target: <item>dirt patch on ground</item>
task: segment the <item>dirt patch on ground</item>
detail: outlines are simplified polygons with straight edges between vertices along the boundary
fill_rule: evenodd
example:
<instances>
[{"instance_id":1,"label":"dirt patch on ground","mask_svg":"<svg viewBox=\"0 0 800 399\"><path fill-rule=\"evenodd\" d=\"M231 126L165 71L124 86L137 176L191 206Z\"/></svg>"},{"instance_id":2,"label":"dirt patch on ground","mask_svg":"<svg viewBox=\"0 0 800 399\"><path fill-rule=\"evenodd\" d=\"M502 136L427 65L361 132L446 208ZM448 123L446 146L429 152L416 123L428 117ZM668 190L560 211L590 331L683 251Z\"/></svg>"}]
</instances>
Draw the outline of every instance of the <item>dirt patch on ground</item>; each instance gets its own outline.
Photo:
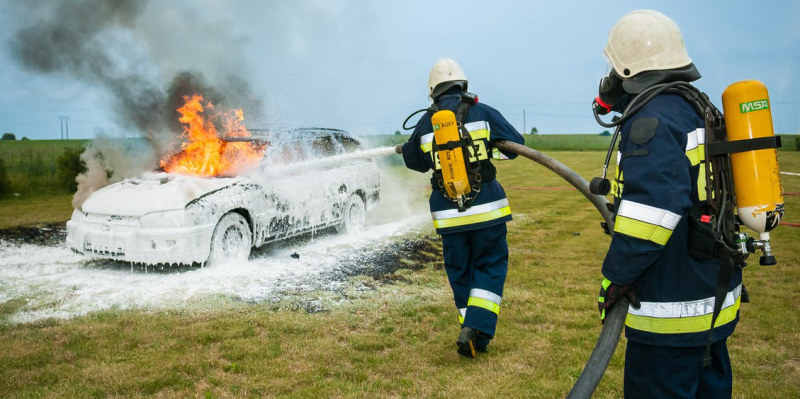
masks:
<instances>
[{"instance_id":1,"label":"dirt patch on ground","mask_svg":"<svg viewBox=\"0 0 800 399\"><path fill-rule=\"evenodd\" d=\"M354 267L348 275L365 275L384 283L389 283L403 279L393 274L401 269L420 270L432 264L435 268L444 267L441 252L441 246L437 245L438 241L429 236L418 239L407 239L399 242L387 251L380 251L370 254L369 267L364 268Z\"/></svg>"},{"instance_id":2,"label":"dirt patch on ground","mask_svg":"<svg viewBox=\"0 0 800 399\"><path fill-rule=\"evenodd\" d=\"M66 223L53 223L40 226L15 227L0 229L0 241L4 241L16 244L29 244L47 246L56 246L64 243L66 236Z\"/></svg>"},{"instance_id":3,"label":"dirt patch on ground","mask_svg":"<svg viewBox=\"0 0 800 399\"><path fill-rule=\"evenodd\" d=\"M396 272L403 270L416 271L431 267L436 269L443 268L443 261L441 253L441 242L434 236L423 236L386 242L376 247L367 249L358 253L350 253L338 257L335 266L316 276L305 279L295 279L289 287L280 281L275 282L280 288L265 300L285 309L303 310L309 313L329 312L339 301L359 298L363 293L377 290L379 286L411 283L406 274ZM252 302L261 302L265 299L258 299Z\"/></svg>"}]
</instances>

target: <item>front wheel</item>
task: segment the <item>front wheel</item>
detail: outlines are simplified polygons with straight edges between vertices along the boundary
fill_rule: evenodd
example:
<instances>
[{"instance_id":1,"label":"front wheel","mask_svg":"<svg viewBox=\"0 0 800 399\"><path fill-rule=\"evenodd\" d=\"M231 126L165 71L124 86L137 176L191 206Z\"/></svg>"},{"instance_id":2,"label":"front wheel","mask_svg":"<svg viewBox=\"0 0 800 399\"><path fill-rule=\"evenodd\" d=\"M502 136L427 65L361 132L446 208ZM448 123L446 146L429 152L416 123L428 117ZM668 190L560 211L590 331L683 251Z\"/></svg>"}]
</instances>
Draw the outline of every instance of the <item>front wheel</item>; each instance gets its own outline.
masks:
<instances>
[{"instance_id":1,"label":"front wheel","mask_svg":"<svg viewBox=\"0 0 800 399\"><path fill-rule=\"evenodd\" d=\"M366 206L363 199L358 194L352 194L342 209L342 222L337 228L338 233L354 233L364 229L366 221Z\"/></svg>"},{"instance_id":2,"label":"front wheel","mask_svg":"<svg viewBox=\"0 0 800 399\"><path fill-rule=\"evenodd\" d=\"M209 262L212 265L235 260L247 260L249 256L252 245L252 238L249 226L245 218L241 215L235 212L229 212L220 219L216 226L212 236L210 249Z\"/></svg>"}]
</instances>

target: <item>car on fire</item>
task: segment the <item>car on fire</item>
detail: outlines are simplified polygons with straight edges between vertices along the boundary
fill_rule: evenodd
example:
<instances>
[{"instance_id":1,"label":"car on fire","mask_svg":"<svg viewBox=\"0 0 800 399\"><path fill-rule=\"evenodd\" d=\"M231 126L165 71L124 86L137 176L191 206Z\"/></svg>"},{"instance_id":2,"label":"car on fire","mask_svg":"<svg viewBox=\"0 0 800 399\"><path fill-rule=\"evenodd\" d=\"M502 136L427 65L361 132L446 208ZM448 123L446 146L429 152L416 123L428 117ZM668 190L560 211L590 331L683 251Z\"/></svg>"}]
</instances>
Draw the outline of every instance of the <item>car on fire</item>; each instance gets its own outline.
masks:
<instances>
[{"instance_id":1,"label":"car on fire","mask_svg":"<svg viewBox=\"0 0 800 399\"><path fill-rule=\"evenodd\" d=\"M344 131L333 129L307 128L275 134L234 139L238 141L263 142L269 149L254 172L230 177L201 177L155 172L109 185L93 193L67 223L67 246L75 251L92 257L147 264L195 264L216 263L231 259L246 259L253 248L313 231L334 227L341 233L356 232L364 227L366 214L376 206L380 197L380 178L377 166L373 160L347 156L334 158L335 162L323 162L328 157L357 152L363 145Z\"/></svg>"}]
</instances>

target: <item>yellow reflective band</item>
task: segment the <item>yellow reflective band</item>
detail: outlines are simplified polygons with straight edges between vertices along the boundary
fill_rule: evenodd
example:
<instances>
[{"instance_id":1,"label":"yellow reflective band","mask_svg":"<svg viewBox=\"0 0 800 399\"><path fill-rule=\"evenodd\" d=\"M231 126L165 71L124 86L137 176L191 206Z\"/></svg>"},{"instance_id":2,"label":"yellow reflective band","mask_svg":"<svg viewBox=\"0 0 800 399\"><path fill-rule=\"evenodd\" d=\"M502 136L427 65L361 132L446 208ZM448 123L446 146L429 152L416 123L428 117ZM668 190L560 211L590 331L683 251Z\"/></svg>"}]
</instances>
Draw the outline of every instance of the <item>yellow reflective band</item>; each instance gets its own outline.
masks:
<instances>
[{"instance_id":1,"label":"yellow reflective band","mask_svg":"<svg viewBox=\"0 0 800 399\"><path fill-rule=\"evenodd\" d=\"M633 237L654 242L661 245L665 245L669 239L672 233L672 231L663 227L629 218L618 215L615 222L614 231L620 233Z\"/></svg>"},{"instance_id":2,"label":"yellow reflective band","mask_svg":"<svg viewBox=\"0 0 800 399\"><path fill-rule=\"evenodd\" d=\"M686 155L690 162L692 166L696 166L705 159L704 145L700 145L690 150L686 151Z\"/></svg>"},{"instance_id":3,"label":"yellow reflective band","mask_svg":"<svg viewBox=\"0 0 800 399\"><path fill-rule=\"evenodd\" d=\"M606 278L604 278L601 284L601 285L603 289L607 289L610 285L612 282Z\"/></svg>"},{"instance_id":4,"label":"yellow reflective band","mask_svg":"<svg viewBox=\"0 0 800 399\"><path fill-rule=\"evenodd\" d=\"M697 186L698 197L699 201L707 201L706 182L706 172L705 163L701 163L700 166L698 175Z\"/></svg>"},{"instance_id":5,"label":"yellow reflective band","mask_svg":"<svg viewBox=\"0 0 800 399\"><path fill-rule=\"evenodd\" d=\"M470 131L469 133L472 139L475 140L479 140L484 139L488 140L489 135L489 131L486 129L478 129L480 130Z\"/></svg>"},{"instance_id":6,"label":"yellow reflective band","mask_svg":"<svg viewBox=\"0 0 800 399\"><path fill-rule=\"evenodd\" d=\"M433 142L434 138L433 133L430 133L422 136L420 142L421 142L420 149L425 153L432 151L433 147ZM484 128L469 132L470 136L473 140L489 140L489 130ZM482 152L485 154L485 145L484 143L478 143L484 149ZM478 157L480 160L489 158L485 155L483 157L482 158L479 153ZM476 156L473 153L471 157Z\"/></svg>"},{"instance_id":7,"label":"yellow reflective band","mask_svg":"<svg viewBox=\"0 0 800 399\"><path fill-rule=\"evenodd\" d=\"M484 139L489 140L490 134L490 127L488 121L478 121L474 122L469 122L464 124L464 126L468 132L469 132L473 139ZM474 136L472 132L478 132L481 131L486 131L477 134L481 135L478 137Z\"/></svg>"},{"instance_id":8,"label":"yellow reflective band","mask_svg":"<svg viewBox=\"0 0 800 399\"><path fill-rule=\"evenodd\" d=\"M460 316L459 314L459 324L464 324L464 320L465 318L464 316Z\"/></svg>"},{"instance_id":9,"label":"yellow reflective band","mask_svg":"<svg viewBox=\"0 0 800 399\"><path fill-rule=\"evenodd\" d=\"M677 318L660 318L643 316L628 314L626 321L626 326L637 330L654 333L667 334L692 333L708 331L710 327L713 314L712 313L700 316ZM733 321L735 319L740 306L740 298L737 298L733 306L729 306L721 311L715 323L715 327L721 326Z\"/></svg>"},{"instance_id":10,"label":"yellow reflective band","mask_svg":"<svg viewBox=\"0 0 800 399\"><path fill-rule=\"evenodd\" d=\"M492 158L498 160L509 160L510 158L504 154L497 148L493 148L492 151Z\"/></svg>"},{"instance_id":11,"label":"yellow reflective band","mask_svg":"<svg viewBox=\"0 0 800 399\"><path fill-rule=\"evenodd\" d=\"M480 223L489 221L507 216L511 214L510 205L502 208L474 215L444 219L437 219L433 221L435 228L439 229Z\"/></svg>"},{"instance_id":12,"label":"yellow reflective band","mask_svg":"<svg viewBox=\"0 0 800 399\"><path fill-rule=\"evenodd\" d=\"M605 302L605 298L603 297L599 297L598 301L601 303L604 303Z\"/></svg>"},{"instance_id":13,"label":"yellow reflective band","mask_svg":"<svg viewBox=\"0 0 800 399\"><path fill-rule=\"evenodd\" d=\"M682 216L667 210L629 200L621 199L617 213L621 216L633 219L650 224L658 225L672 231L676 227Z\"/></svg>"},{"instance_id":14,"label":"yellow reflective band","mask_svg":"<svg viewBox=\"0 0 800 399\"><path fill-rule=\"evenodd\" d=\"M498 315L499 315L500 306L497 304L485 299L481 298L474 297L470 297L468 301L468 306L474 306L486 309Z\"/></svg>"}]
</instances>

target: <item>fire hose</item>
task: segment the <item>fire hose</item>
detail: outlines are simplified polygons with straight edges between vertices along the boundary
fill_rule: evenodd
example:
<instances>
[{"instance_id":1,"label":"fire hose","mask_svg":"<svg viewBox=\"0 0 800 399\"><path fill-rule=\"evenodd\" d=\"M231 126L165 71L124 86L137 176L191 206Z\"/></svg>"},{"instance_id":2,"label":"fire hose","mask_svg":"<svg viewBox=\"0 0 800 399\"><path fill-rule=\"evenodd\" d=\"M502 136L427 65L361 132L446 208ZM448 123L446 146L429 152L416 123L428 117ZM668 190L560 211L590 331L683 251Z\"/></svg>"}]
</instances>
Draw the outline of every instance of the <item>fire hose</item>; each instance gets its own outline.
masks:
<instances>
[{"instance_id":1,"label":"fire hose","mask_svg":"<svg viewBox=\"0 0 800 399\"><path fill-rule=\"evenodd\" d=\"M591 398L605 372L616 349L626 319L629 302L627 298L623 297L612 307L607 315L601 332L590 356L579 377L567 397L569 399ZM520 144L506 141L497 141L493 145L499 149L517 154L533 161L547 168L568 182L584 195L598 209L608 226L609 232L613 232L612 212L607 207L608 200L603 196L591 194L588 182L582 177L558 161L540 152Z\"/></svg>"}]
</instances>

